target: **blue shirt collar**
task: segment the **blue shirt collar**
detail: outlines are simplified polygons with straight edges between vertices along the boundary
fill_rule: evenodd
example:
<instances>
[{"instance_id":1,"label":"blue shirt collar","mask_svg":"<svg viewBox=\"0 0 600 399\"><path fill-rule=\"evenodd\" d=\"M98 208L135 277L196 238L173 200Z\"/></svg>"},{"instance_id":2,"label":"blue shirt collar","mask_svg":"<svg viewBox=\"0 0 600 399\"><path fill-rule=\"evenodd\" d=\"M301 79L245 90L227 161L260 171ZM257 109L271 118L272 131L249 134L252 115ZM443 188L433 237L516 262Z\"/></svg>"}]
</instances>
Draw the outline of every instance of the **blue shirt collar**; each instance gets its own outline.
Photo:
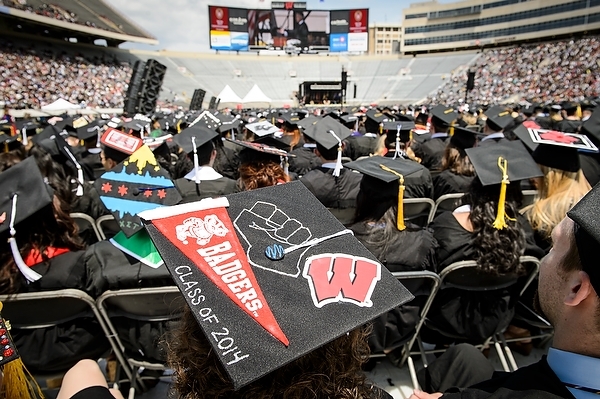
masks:
<instances>
[{"instance_id":1,"label":"blue shirt collar","mask_svg":"<svg viewBox=\"0 0 600 399\"><path fill-rule=\"evenodd\" d=\"M335 162L331 162L329 163L325 163L321 165L321 167L331 169L335 169L336 165L336 163ZM342 165L342 170L343 168L343 163Z\"/></svg>"},{"instance_id":2,"label":"blue shirt collar","mask_svg":"<svg viewBox=\"0 0 600 399\"><path fill-rule=\"evenodd\" d=\"M547 361L550 367L560 380L562 382L567 384L580 386L600 391L600 359L570 352L565 351L554 348L550 348L547 357ZM567 388L576 399L598 399L598 395L593 393L566 386Z\"/></svg>"},{"instance_id":3,"label":"blue shirt collar","mask_svg":"<svg viewBox=\"0 0 600 399\"><path fill-rule=\"evenodd\" d=\"M497 132L488 135L482 138L481 141L484 141L490 139L498 139L505 138L504 133L502 132Z\"/></svg>"}]
</instances>

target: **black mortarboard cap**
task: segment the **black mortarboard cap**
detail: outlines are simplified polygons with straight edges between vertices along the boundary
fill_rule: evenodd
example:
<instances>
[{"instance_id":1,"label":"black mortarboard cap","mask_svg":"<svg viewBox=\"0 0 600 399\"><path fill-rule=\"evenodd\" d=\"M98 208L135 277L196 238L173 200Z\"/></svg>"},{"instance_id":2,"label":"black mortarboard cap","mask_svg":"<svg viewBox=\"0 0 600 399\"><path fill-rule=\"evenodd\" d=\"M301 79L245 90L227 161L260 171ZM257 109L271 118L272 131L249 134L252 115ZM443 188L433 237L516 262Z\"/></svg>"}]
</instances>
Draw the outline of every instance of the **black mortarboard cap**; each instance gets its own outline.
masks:
<instances>
[{"instance_id":1,"label":"black mortarboard cap","mask_svg":"<svg viewBox=\"0 0 600 399\"><path fill-rule=\"evenodd\" d=\"M529 130L524 124L520 124L515 129L514 127L513 132L522 143L532 152L538 147L538 144L533 141L529 132Z\"/></svg>"},{"instance_id":2,"label":"black mortarboard cap","mask_svg":"<svg viewBox=\"0 0 600 399\"><path fill-rule=\"evenodd\" d=\"M202 126L195 125L185 129L175 136L173 140L182 148L185 153L190 154L194 152L194 148L198 148L219 136L219 135L216 131L206 128ZM192 143L195 142L195 145Z\"/></svg>"},{"instance_id":3,"label":"black mortarboard cap","mask_svg":"<svg viewBox=\"0 0 600 399\"><path fill-rule=\"evenodd\" d=\"M377 124L385 122L390 120L389 116L381 112L376 109L371 109L366 112L366 114L367 118L377 123Z\"/></svg>"},{"instance_id":4,"label":"black mortarboard cap","mask_svg":"<svg viewBox=\"0 0 600 399\"><path fill-rule=\"evenodd\" d=\"M465 149L474 147L477 141L477 138L479 134L478 132L457 126L454 126L453 129L454 133L450 138L450 143L459 148L464 150Z\"/></svg>"},{"instance_id":5,"label":"black mortarboard cap","mask_svg":"<svg viewBox=\"0 0 600 399\"><path fill-rule=\"evenodd\" d=\"M266 121L261 121L248 124L245 127L250 131L257 137L262 137L271 135L280 132L280 129L269 122L265 120Z\"/></svg>"},{"instance_id":6,"label":"black mortarboard cap","mask_svg":"<svg viewBox=\"0 0 600 399\"><path fill-rule=\"evenodd\" d=\"M136 119L132 119L132 120L123 124L123 129L124 127L126 132L127 131L142 132L149 123L145 121Z\"/></svg>"},{"instance_id":7,"label":"black mortarboard cap","mask_svg":"<svg viewBox=\"0 0 600 399\"><path fill-rule=\"evenodd\" d=\"M488 109L485 114L489 120L502 129L508 125L513 121L513 116L512 118L511 112L504 107L499 106L495 106Z\"/></svg>"},{"instance_id":8,"label":"black mortarboard cap","mask_svg":"<svg viewBox=\"0 0 600 399\"><path fill-rule=\"evenodd\" d=\"M24 160L0 173L0 203L0 215L5 213L6 218L4 222L0 224L0 234L9 230L13 199L13 195L17 195L14 225L16 226L23 221L48 205L52 204L52 197L33 157L29 157Z\"/></svg>"},{"instance_id":9,"label":"black mortarboard cap","mask_svg":"<svg viewBox=\"0 0 600 399\"><path fill-rule=\"evenodd\" d=\"M77 137L82 140L88 140L93 138L97 136L102 130L101 126L99 125L97 121L93 121L88 124L81 127L77 129Z\"/></svg>"},{"instance_id":10,"label":"black mortarboard cap","mask_svg":"<svg viewBox=\"0 0 600 399\"><path fill-rule=\"evenodd\" d=\"M467 154L476 171L477 175L483 186L499 184L503 181L503 173L499 166L499 157L507 161L507 166L508 178L511 183L536 177L544 176L539 168L523 144L519 141L506 141L493 146L478 147L466 149Z\"/></svg>"},{"instance_id":11,"label":"black mortarboard cap","mask_svg":"<svg viewBox=\"0 0 600 399\"><path fill-rule=\"evenodd\" d=\"M386 122L383 122L382 131L383 133L387 134L386 141L387 144L391 143L395 143L397 132L398 134L398 128L400 128L400 136L399 138L400 142L405 143L411 141L411 131L416 128L414 122L402 121L390 121Z\"/></svg>"},{"instance_id":12,"label":"black mortarboard cap","mask_svg":"<svg viewBox=\"0 0 600 399\"><path fill-rule=\"evenodd\" d=\"M311 115L308 116L298 122L298 127L304 129L311 125L317 121L321 119L321 118Z\"/></svg>"},{"instance_id":13,"label":"black mortarboard cap","mask_svg":"<svg viewBox=\"0 0 600 399\"><path fill-rule=\"evenodd\" d=\"M580 168L580 162L578 149L583 149L587 151L597 152L598 151L594 144L584 135L528 128L528 131L532 140L537 146L533 152L532 156L537 163L548 167L569 172L577 172Z\"/></svg>"},{"instance_id":14,"label":"black mortarboard cap","mask_svg":"<svg viewBox=\"0 0 600 399\"><path fill-rule=\"evenodd\" d=\"M572 111L577 109L578 106L579 108L579 104L575 102L566 102L562 104L562 109L566 111Z\"/></svg>"},{"instance_id":15,"label":"black mortarboard cap","mask_svg":"<svg viewBox=\"0 0 600 399\"><path fill-rule=\"evenodd\" d=\"M0 133L0 151L6 152L14 150L20 148L23 144L18 140L18 136L11 136L5 133Z\"/></svg>"},{"instance_id":16,"label":"black mortarboard cap","mask_svg":"<svg viewBox=\"0 0 600 399\"><path fill-rule=\"evenodd\" d=\"M230 195L225 198L207 200L141 214L149 233L174 280L183 293L192 281L203 294L203 301L194 300L192 295L183 295L236 390L351 331L409 300L412 296L369 251L298 181ZM208 311L219 324L210 323ZM225 331L228 335L215 335Z\"/></svg>"},{"instance_id":17,"label":"black mortarboard cap","mask_svg":"<svg viewBox=\"0 0 600 399\"><path fill-rule=\"evenodd\" d=\"M373 156L344 164L344 167L361 172L363 174L377 179L383 182L389 183L400 178L398 176L384 170L380 165L382 165L404 176L407 176L422 169L420 165L413 161L402 159L395 159L387 157L377 156Z\"/></svg>"},{"instance_id":18,"label":"black mortarboard cap","mask_svg":"<svg viewBox=\"0 0 600 399\"><path fill-rule=\"evenodd\" d=\"M103 174L94 184L104 205L114 216L124 234L129 238L144 227L136 213L167 205L173 205L179 203L182 198L171 180L168 172L160 167L153 153L148 146L144 145L111 170Z\"/></svg>"},{"instance_id":19,"label":"black mortarboard cap","mask_svg":"<svg viewBox=\"0 0 600 399\"><path fill-rule=\"evenodd\" d=\"M595 290L597 295L600 295L600 268L597 261L598 257L598 246L600 246L600 186L598 183L594 188L583 197L571 210L567 212L567 216L575 222L574 236L583 270L589 275L591 283Z\"/></svg>"},{"instance_id":20,"label":"black mortarboard cap","mask_svg":"<svg viewBox=\"0 0 600 399\"><path fill-rule=\"evenodd\" d=\"M280 118L283 122L284 123L290 126L297 126L298 124L302 119L300 115L296 112L288 112L283 114L282 114Z\"/></svg>"},{"instance_id":21,"label":"black mortarboard cap","mask_svg":"<svg viewBox=\"0 0 600 399\"><path fill-rule=\"evenodd\" d=\"M352 131L335 119L330 116L326 116L325 118L319 119L304 129L302 132L328 150L339 145L339 143L351 135Z\"/></svg>"},{"instance_id":22,"label":"black mortarboard cap","mask_svg":"<svg viewBox=\"0 0 600 399\"><path fill-rule=\"evenodd\" d=\"M229 141L243 147L239 154L241 163L245 163L251 161L261 159L266 159L278 162L280 161L280 157L295 157L295 155L289 153L285 150L263 143L257 141L253 142L240 141L227 139ZM284 135L282 138L291 136ZM272 137L271 135L266 138Z\"/></svg>"},{"instance_id":23,"label":"black mortarboard cap","mask_svg":"<svg viewBox=\"0 0 600 399\"><path fill-rule=\"evenodd\" d=\"M455 109L441 105L438 105L431 110L432 121L436 126L440 125L447 128L457 119L458 113L453 110Z\"/></svg>"},{"instance_id":24,"label":"black mortarboard cap","mask_svg":"<svg viewBox=\"0 0 600 399\"><path fill-rule=\"evenodd\" d=\"M104 151L107 156L115 161L120 162L133 153L143 145L143 142L140 138L129 135L113 128L110 128L105 131L100 140L101 144L104 145Z\"/></svg>"}]
</instances>

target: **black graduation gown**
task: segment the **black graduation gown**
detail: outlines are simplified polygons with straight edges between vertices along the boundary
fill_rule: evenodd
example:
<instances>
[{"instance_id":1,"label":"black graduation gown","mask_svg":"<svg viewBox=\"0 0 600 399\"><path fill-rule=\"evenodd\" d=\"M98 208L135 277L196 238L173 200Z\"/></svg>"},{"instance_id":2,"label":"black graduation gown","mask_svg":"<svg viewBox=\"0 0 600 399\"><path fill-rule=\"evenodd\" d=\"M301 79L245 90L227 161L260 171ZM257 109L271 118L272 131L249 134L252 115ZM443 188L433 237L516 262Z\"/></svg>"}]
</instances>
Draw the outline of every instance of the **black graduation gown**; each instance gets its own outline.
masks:
<instances>
[{"instance_id":1,"label":"black graduation gown","mask_svg":"<svg viewBox=\"0 0 600 399\"><path fill-rule=\"evenodd\" d=\"M182 197L181 203L187 203L201 200L202 199L222 196L239 191L235 181L226 177L222 177L214 180L202 180L197 187L195 181L182 178L175 180L174 184Z\"/></svg>"},{"instance_id":2,"label":"black graduation gown","mask_svg":"<svg viewBox=\"0 0 600 399\"><path fill-rule=\"evenodd\" d=\"M455 193L463 193L467 192L470 185L474 177L475 176L470 176L458 175L447 169L433 178L434 190L434 200L436 200L443 195Z\"/></svg>"},{"instance_id":3,"label":"black graduation gown","mask_svg":"<svg viewBox=\"0 0 600 399\"><path fill-rule=\"evenodd\" d=\"M582 121L578 120L573 120L565 119L556 123L556 130L563 132L570 133L577 133L579 129L579 128L582 124Z\"/></svg>"},{"instance_id":4,"label":"black graduation gown","mask_svg":"<svg viewBox=\"0 0 600 399\"><path fill-rule=\"evenodd\" d=\"M88 248L86 255L86 263L95 270L100 270L98 278L101 282L103 291L125 289L168 286L174 285L172 278L164 264L156 268L145 265L114 247L110 242L102 241ZM154 322L138 321L114 316L111 321L118 332L127 353L132 356L139 357L142 352L145 360L165 362L166 356L159 344L159 340L167 330L169 323L165 322Z\"/></svg>"},{"instance_id":5,"label":"black graduation gown","mask_svg":"<svg viewBox=\"0 0 600 399\"><path fill-rule=\"evenodd\" d=\"M514 305L510 300L514 295L514 286L507 289L485 293L457 291L451 288L440 291L437 295L428 317L432 323L445 331L464 338L468 342L481 342L497 329L498 325L508 325L514 314ZM430 224L440 248L436 251L438 272L456 261L471 260L475 258L475 250L472 244L473 234L463 228L451 212L443 212ZM518 220L525 232L526 242L525 255L531 255L539 258L545 254L536 244L531 227L525 216L519 215Z\"/></svg>"},{"instance_id":6,"label":"black graduation gown","mask_svg":"<svg viewBox=\"0 0 600 399\"><path fill-rule=\"evenodd\" d=\"M360 183L362 179L362 174L356 173L348 169L341 169L339 178L332 175L334 169L329 168L319 167L307 173L299 179L323 205L330 208L343 209L356 207L356 200L360 187Z\"/></svg>"},{"instance_id":7,"label":"black graduation gown","mask_svg":"<svg viewBox=\"0 0 600 399\"><path fill-rule=\"evenodd\" d=\"M321 158L316 155L313 148L303 147L296 148L289 153L293 154L296 157L289 157L289 171L298 175L301 176L316 168L321 166L323 162Z\"/></svg>"},{"instance_id":8,"label":"black graduation gown","mask_svg":"<svg viewBox=\"0 0 600 399\"><path fill-rule=\"evenodd\" d=\"M364 221L349 226L356 238L385 266L392 272L401 271L413 271L428 270L435 271L435 252L437 245L431 229L421 229L414 225L409 225L407 229L403 231L393 230L393 234L385 243L384 224L370 223ZM385 349L393 349L399 346L411 335L419 319L419 312L425 301L428 293L428 286L423 287L416 282L409 281L406 285L416 298L412 301L377 317L372 324L372 331L369 337L369 344L373 352L381 352Z\"/></svg>"},{"instance_id":9,"label":"black graduation gown","mask_svg":"<svg viewBox=\"0 0 600 399\"><path fill-rule=\"evenodd\" d=\"M600 161L597 155L595 154L579 153L580 164L584 175L590 185L590 186L594 187L600 180Z\"/></svg>"},{"instance_id":10,"label":"black graduation gown","mask_svg":"<svg viewBox=\"0 0 600 399\"><path fill-rule=\"evenodd\" d=\"M520 368L512 373L500 372L495 373L493 378L470 387L461 389L457 388L452 388L446 391L442 397L445 399L478 399L482 398L497 399L509 398L528 399L534 399L546 398L550 399L565 398L574 398L573 396L552 370L548 364L545 355L540 361L531 365Z\"/></svg>"},{"instance_id":11,"label":"black graduation gown","mask_svg":"<svg viewBox=\"0 0 600 399\"><path fill-rule=\"evenodd\" d=\"M84 358L96 359L105 353L110 347L102 329L91 312L72 320L68 320L56 326L31 330L19 330L15 328L11 331L17 347L25 365L33 372L38 371L52 372L59 371L65 371ZM85 250L64 253L53 258L46 263L35 264L31 269L42 275L41 280L28 284L23 281L20 292L38 292L72 288L84 291L95 298L102 292L102 281L98 279L99 271L86 262Z\"/></svg>"},{"instance_id":12,"label":"black graduation gown","mask_svg":"<svg viewBox=\"0 0 600 399\"><path fill-rule=\"evenodd\" d=\"M437 170L441 169L441 162L444 152L449 140L449 137L440 137L438 138L430 138L423 143L414 147L413 149L416 156L422 159L421 164L430 170Z\"/></svg>"},{"instance_id":13,"label":"black graduation gown","mask_svg":"<svg viewBox=\"0 0 600 399\"><path fill-rule=\"evenodd\" d=\"M481 147L482 147L494 145L500 143L507 142L505 141L509 140L504 137L500 138L492 138L484 140L479 141L478 145L476 146Z\"/></svg>"},{"instance_id":14,"label":"black graduation gown","mask_svg":"<svg viewBox=\"0 0 600 399\"><path fill-rule=\"evenodd\" d=\"M231 142L225 142L223 146L217 146L217 156L214 163L213 168L220 174L233 180L237 180L239 177L239 170L240 162L239 157L237 152L225 145Z\"/></svg>"},{"instance_id":15,"label":"black graduation gown","mask_svg":"<svg viewBox=\"0 0 600 399\"><path fill-rule=\"evenodd\" d=\"M555 128L555 123L553 119L551 117L547 116L542 116L544 117L537 117L535 118L535 122L539 125L541 129L551 130Z\"/></svg>"},{"instance_id":16,"label":"black graduation gown","mask_svg":"<svg viewBox=\"0 0 600 399\"><path fill-rule=\"evenodd\" d=\"M100 153L92 153L86 150L81 153L81 162L82 166L84 165L88 168L93 171L93 180L98 179L105 171L101 159Z\"/></svg>"}]
</instances>

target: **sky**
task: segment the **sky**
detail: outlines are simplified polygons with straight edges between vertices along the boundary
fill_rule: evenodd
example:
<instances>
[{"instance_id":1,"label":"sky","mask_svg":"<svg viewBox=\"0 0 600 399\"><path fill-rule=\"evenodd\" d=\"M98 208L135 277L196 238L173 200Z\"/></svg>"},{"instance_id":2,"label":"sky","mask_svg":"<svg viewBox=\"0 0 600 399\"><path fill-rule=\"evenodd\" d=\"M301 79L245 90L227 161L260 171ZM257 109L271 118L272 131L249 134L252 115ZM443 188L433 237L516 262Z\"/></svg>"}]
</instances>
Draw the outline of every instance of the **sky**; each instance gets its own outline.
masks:
<instances>
[{"instance_id":1,"label":"sky","mask_svg":"<svg viewBox=\"0 0 600 399\"><path fill-rule=\"evenodd\" d=\"M153 46L125 43L120 47L142 49L203 52L209 51L208 5L216 5L243 8L270 8L270 0L126 0L105 0L116 9L125 15L132 21L158 39L159 45ZM400 23L403 9L417 0L306 0L308 10L328 9L332 10L339 9L369 8L369 23L385 22L392 23ZM441 3L453 2L451 0L437 0Z\"/></svg>"}]
</instances>

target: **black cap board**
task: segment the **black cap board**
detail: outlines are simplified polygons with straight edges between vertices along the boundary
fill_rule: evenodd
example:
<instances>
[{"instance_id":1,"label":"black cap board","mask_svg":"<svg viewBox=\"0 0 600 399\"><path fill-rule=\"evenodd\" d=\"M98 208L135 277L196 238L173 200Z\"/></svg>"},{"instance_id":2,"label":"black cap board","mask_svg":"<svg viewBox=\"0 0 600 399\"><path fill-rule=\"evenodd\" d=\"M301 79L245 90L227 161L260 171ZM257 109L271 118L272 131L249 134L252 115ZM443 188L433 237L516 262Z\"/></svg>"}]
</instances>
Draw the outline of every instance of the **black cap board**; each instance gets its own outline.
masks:
<instances>
[{"instance_id":1,"label":"black cap board","mask_svg":"<svg viewBox=\"0 0 600 399\"><path fill-rule=\"evenodd\" d=\"M191 295L183 295L236 390L302 356L367 323L379 315L410 300L411 295L363 245L298 181L284 184L173 207L141 214L148 231L175 282L184 294L193 285L202 295L202 301Z\"/></svg>"},{"instance_id":2,"label":"black cap board","mask_svg":"<svg viewBox=\"0 0 600 399\"><path fill-rule=\"evenodd\" d=\"M447 128L458 118L458 113L453 110L455 109L441 105L439 105L434 107L431 111L432 118L432 122L436 125L440 125Z\"/></svg>"},{"instance_id":3,"label":"black cap board","mask_svg":"<svg viewBox=\"0 0 600 399\"><path fill-rule=\"evenodd\" d=\"M77 137L82 140L86 140L91 139L97 136L102 132L102 128L97 121L93 121L88 124L78 128L77 131Z\"/></svg>"},{"instance_id":4,"label":"black cap board","mask_svg":"<svg viewBox=\"0 0 600 399\"><path fill-rule=\"evenodd\" d=\"M182 148L185 153L190 154L194 152L194 148L198 148L219 136L219 134L215 131L199 125L194 125L183 130L172 139Z\"/></svg>"},{"instance_id":5,"label":"black cap board","mask_svg":"<svg viewBox=\"0 0 600 399\"><path fill-rule=\"evenodd\" d=\"M339 142L352 135L352 131L335 119L330 116L327 116L318 120L305 128L303 132L306 135L328 150L339 145Z\"/></svg>"},{"instance_id":6,"label":"black cap board","mask_svg":"<svg viewBox=\"0 0 600 399\"><path fill-rule=\"evenodd\" d=\"M399 141L403 143L409 142L411 139L411 133L415 126L414 122L402 121L389 121L387 122L383 122L382 133L387 134L386 139L387 144L395 142L398 131L400 129Z\"/></svg>"},{"instance_id":7,"label":"black cap board","mask_svg":"<svg viewBox=\"0 0 600 399\"><path fill-rule=\"evenodd\" d=\"M512 118L511 112L504 107L498 106L494 106L487 110L485 114L489 120L502 129L508 125L513 121L513 116Z\"/></svg>"},{"instance_id":8,"label":"black cap board","mask_svg":"<svg viewBox=\"0 0 600 399\"><path fill-rule=\"evenodd\" d=\"M24 160L0 173L0 203L0 215L5 215L6 218L4 222L0 224L0 234L8 231L10 227L11 212L13 208L13 197L17 195L14 225L17 225L48 205L52 204L52 196L48 187L44 182L44 179L33 157L29 157Z\"/></svg>"},{"instance_id":9,"label":"black cap board","mask_svg":"<svg viewBox=\"0 0 600 399\"><path fill-rule=\"evenodd\" d=\"M598 257L598 248L600 245L600 185L597 184L594 188L583 197L566 215L576 223L574 233L575 240L579 254L579 258L581 262L582 268L589 276L592 285L597 295L600 295L600 268L597 261Z\"/></svg>"},{"instance_id":10,"label":"black cap board","mask_svg":"<svg viewBox=\"0 0 600 399\"><path fill-rule=\"evenodd\" d=\"M519 124L513 131L513 132L522 143L532 152L538 147L538 144L533 141L528 127L523 124Z\"/></svg>"},{"instance_id":11,"label":"black cap board","mask_svg":"<svg viewBox=\"0 0 600 399\"><path fill-rule=\"evenodd\" d=\"M591 152L598 152L596 146L584 135L529 128L528 131L532 140L537 146L532 154L535 161L539 164L544 166L569 172L578 172L580 168L579 148Z\"/></svg>"},{"instance_id":12,"label":"black cap board","mask_svg":"<svg viewBox=\"0 0 600 399\"><path fill-rule=\"evenodd\" d=\"M291 154L284 150L275 147L260 143L256 142L250 142L227 139L225 139L246 149L249 149L259 153L262 153L272 155L288 157L295 157L295 155Z\"/></svg>"},{"instance_id":13,"label":"black cap board","mask_svg":"<svg viewBox=\"0 0 600 399\"><path fill-rule=\"evenodd\" d=\"M114 216L124 234L129 237L142 229L143 227L137 213L142 211L179 203L182 198L170 179L169 173L160 166L149 146L143 145L122 162L96 180L94 184L104 205Z\"/></svg>"},{"instance_id":14,"label":"black cap board","mask_svg":"<svg viewBox=\"0 0 600 399\"><path fill-rule=\"evenodd\" d=\"M18 136L11 136L5 133L0 133L0 147L1 151L6 152L14 150L22 147L22 143L18 140Z\"/></svg>"},{"instance_id":15,"label":"black cap board","mask_svg":"<svg viewBox=\"0 0 600 399\"><path fill-rule=\"evenodd\" d=\"M319 120L320 120L320 118L312 115L310 115L301 120L297 123L299 128L304 129L311 125L315 122Z\"/></svg>"},{"instance_id":16,"label":"black cap board","mask_svg":"<svg viewBox=\"0 0 600 399\"><path fill-rule=\"evenodd\" d=\"M380 180L386 183L388 183L399 179L399 176L393 174L382 169L381 166L382 165L404 176L407 176L422 169L420 165L413 161L401 159L395 159L387 157L377 156L370 157L344 164L344 167L350 169L355 170L363 174Z\"/></svg>"},{"instance_id":17,"label":"black cap board","mask_svg":"<svg viewBox=\"0 0 600 399\"><path fill-rule=\"evenodd\" d=\"M503 181L503 173L499 166L499 158L506 161L509 182L515 182L531 178L544 176L539 168L523 144L519 141L505 141L493 146L478 147L466 149L466 152L475 169L477 175L483 186L499 184Z\"/></svg>"},{"instance_id":18,"label":"black cap board","mask_svg":"<svg viewBox=\"0 0 600 399\"><path fill-rule=\"evenodd\" d=\"M480 134L478 132L457 126L453 126L454 134L450 138L450 143L459 148L464 150L465 149L474 147Z\"/></svg>"},{"instance_id":19,"label":"black cap board","mask_svg":"<svg viewBox=\"0 0 600 399\"><path fill-rule=\"evenodd\" d=\"M269 122L265 120L266 121L261 121L253 123L247 124L245 127L255 135L255 136L260 137L271 135L280 132L280 129Z\"/></svg>"}]
</instances>

